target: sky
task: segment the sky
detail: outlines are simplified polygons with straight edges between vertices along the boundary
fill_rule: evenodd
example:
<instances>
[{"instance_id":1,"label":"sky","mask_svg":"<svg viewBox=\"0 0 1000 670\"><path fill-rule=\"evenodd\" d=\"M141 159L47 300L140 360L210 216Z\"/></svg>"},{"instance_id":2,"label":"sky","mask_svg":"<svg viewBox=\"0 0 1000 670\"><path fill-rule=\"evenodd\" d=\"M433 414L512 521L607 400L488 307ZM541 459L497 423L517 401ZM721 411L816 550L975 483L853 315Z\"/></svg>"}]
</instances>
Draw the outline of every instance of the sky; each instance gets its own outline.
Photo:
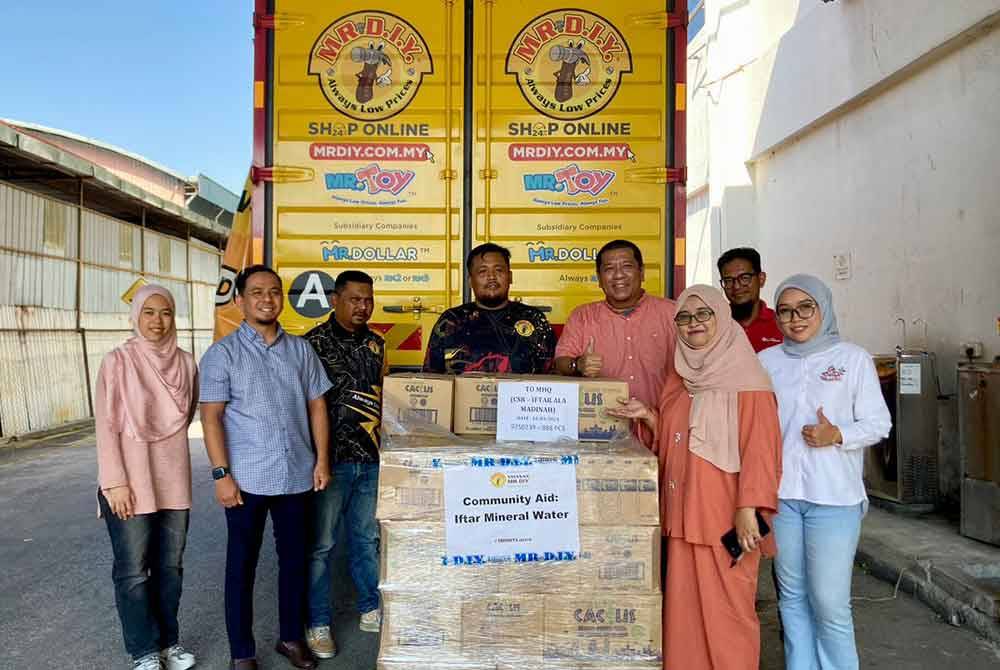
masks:
<instances>
[{"instance_id":1,"label":"sky","mask_svg":"<svg viewBox=\"0 0 1000 670\"><path fill-rule=\"evenodd\" d=\"M252 0L0 0L3 28L0 40L0 118L35 123L76 133L134 152L184 175L206 174L239 195L250 165L252 149Z\"/></svg>"}]
</instances>

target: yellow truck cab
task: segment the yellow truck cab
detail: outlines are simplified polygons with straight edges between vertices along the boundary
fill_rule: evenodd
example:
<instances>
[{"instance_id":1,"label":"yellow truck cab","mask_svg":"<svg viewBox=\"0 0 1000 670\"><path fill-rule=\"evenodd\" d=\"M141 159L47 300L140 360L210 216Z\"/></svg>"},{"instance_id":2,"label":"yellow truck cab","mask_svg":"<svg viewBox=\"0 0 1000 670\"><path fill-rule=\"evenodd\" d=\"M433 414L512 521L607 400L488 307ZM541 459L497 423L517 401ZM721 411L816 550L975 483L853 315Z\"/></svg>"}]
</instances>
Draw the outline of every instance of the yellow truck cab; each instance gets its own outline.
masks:
<instances>
[{"instance_id":1,"label":"yellow truck cab","mask_svg":"<svg viewBox=\"0 0 1000 670\"><path fill-rule=\"evenodd\" d=\"M255 0L254 163L244 231L234 230L216 305L224 309L232 298L231 275L248 262L265 262L281 275L287 294L282 323L289 332L301 334L329 316L333 280L344 269L361 269L374 277L376 305L370 326L384 335L392 367L420 367L431 329L442 311L470 299L463 260L471 247L490 240L512 250L512 298L542 308L558 332L574 306L601 298L594 265L596 251L607 241L621 237L638 243L645 259L647 292L674 295L684 287L684 76L686 45L686 5L660 1L448 0L317 3L313 0Z\"/></svg>"}]
</instances>

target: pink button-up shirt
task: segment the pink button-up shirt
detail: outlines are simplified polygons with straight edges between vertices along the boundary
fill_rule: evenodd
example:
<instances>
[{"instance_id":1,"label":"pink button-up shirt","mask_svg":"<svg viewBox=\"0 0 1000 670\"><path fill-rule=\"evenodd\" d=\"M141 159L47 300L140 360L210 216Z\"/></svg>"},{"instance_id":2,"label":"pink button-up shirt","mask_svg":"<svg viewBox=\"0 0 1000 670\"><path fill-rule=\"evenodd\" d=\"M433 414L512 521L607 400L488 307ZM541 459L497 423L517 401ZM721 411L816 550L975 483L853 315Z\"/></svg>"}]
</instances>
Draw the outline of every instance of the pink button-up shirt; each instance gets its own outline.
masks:
<instances>
[{"instance_id":1,"label":"pink button-up shirt","mask_svg":"<svg viewBox=\"0 0 1000 670\"><path fill-rule=\"evenodd\" d=\"M596 352L602 355L603 363L600 376L628 381L631 395L651 407L658 407L660 393L668 373L672 369L676 337L676 330L673 320L676 310L676 302L645 293L633 311L626 316L615 311L604 301L590 303L577 307L569 316L556 348L556 357L577 357L585 353L590 339L594 338Z\"/></svg>"}]
</instances>

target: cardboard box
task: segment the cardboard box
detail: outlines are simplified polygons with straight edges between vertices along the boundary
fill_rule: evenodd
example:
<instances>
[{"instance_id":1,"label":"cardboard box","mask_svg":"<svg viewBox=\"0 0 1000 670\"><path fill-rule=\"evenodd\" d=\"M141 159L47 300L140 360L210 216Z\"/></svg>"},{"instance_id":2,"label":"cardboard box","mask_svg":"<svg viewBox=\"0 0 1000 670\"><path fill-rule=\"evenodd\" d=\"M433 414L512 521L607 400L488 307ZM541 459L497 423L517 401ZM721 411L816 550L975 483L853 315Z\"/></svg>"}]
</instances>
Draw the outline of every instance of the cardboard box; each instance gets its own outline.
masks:
<instances>
[{"instance_id":1,"label":"cardboard box","mask_svg":"<svg viewBox=\"0 0 1000 670\"><path fill-rule=\"evenodd\" d=\"M409 664L409 668L428 662L454 663L462 661L461 631L461 600L443 597L430 598L413 595L402 597L396 594L382 593L382 619L379 661L392 661Z\"/></svg>"},{"instance_id":2,"label":"cardboard box","mask_svg":"<svg viewBox=\"0 0 1000 670\"><path fill-rule=\"evenodd\" d=\"M509 563L478 565L466 565L447 560L444 524L420 522L383 521L382 529L380 589L396 592L481 594L498 593L572 593L615 592L660 593L660 529L655 526L580 526L580 555L573 561L545 560L527 563Z\"/></svg>"},{"instance_id":3,"label":"cardboard box","mask_svg":"<svg viewBox=\"0 0 1000 670\"><path fill-rule=\"evenodd\" d=\"M660 595L618 595L575 596L545 596L544 646L543 655L545 662L569 662L601 664L619 662L662 662L662 600Z\"/></svg>"},{"instance_id":4,"label":"cardboard box","mask_svg":"<svg viewBox=\"0 0 1000 670\"><path fill-rule=\"evenodd\" d=\"M467 659L479 661L485 660L508 661L515 656L527 659L539 659L543 658L545 604L543 598L529 595L509 595L505 594L466 599L462 603L462 656Z\"/></svg>"},{"instance_id":5,"label":"cardboard box","mask_svg":"<svg viewBox=\"0 0 1000 670\"><path fill-rule=\"evenodd\" d=\"M605 441L630 430L627 422L607 415L606 408L616 406L618 397L628 397L628 386L626 382L615 380L560 376L548 376L484 375L471 373L455 377L454 433L461 435L496 435L498 382L506 380L515 381L537 381L546 380L563 383L576 383L579 388L579 439L586 441Z\"/></svg>"},{"instance_id":6,"label":"cardboard box","mask_svg":"<svg viewBox=\"0 0 1000 670\"><path fill-rule=\"evenodd\" d=\"M443 559L446 553L444 525L439 523L383 521L381 527L379 588L384 591L432 594L443 593L459 593L465 595L484 595L501 591L499 584L499 566L494 564L480 565L447 564Z\"/></svg>"},{"instance_id":7,"label":"cardboard box","mask_svg":"<svg viewBox=\"0 0 1000 670\"><path fill-rule=\"evenodd\" d=\"M444 521L443 469L449 465L469 465L491 458L498 460L504 456L527 454L534 458L570 455L577 458L577 496L580 524L587 525L655 526L659 524L659 504L657 491L658 463L654 455L632 438L610 443L564 442L535 445L484 443L478 446L470 440L463 445L443 446L441 439L427 440L415 438L400 441L390 440L382 447L376 515L379 520L423 520L440 523Z\"/></svg>"},{"instance_id":8,"label":"cardboard box","mask_svg":"<svg viewBox=\"0 0 1000 670\"><path fill-rule=\"evenodd\" d=\"M426 429L435 426L445 432L451 430L454 386L454 377L449 375L396 373L385 377L383 383L383 432L388 435L410 433L433 432Z\"/></svg>"},{"instance_id":9,"label":"cardboard box","mask_svg":"<svg viewBox=\"0 0 1000 670\"><path fill-rule=\"evenodd\" d=\"M410 668L436 664L478 668L491 662L509 668L575 668L590 665L606 668L656 667L662 660L662 604L660 595L615 594L611 595L550 595L546 596L495 594L485 596L429 598L425 595L386 593L383 598L383 623L379 661L385 668L410 662Z\"/></svg>"}]
</instances>

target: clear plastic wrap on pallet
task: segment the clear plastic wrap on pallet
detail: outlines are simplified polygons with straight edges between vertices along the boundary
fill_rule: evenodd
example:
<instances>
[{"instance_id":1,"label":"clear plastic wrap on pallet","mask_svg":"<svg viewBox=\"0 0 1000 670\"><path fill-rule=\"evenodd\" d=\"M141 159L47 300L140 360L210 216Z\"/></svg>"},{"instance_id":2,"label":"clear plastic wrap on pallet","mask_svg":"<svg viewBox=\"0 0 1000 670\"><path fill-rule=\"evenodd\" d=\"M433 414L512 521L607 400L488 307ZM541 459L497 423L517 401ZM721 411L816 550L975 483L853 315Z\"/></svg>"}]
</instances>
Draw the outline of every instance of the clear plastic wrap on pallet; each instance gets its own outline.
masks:
<instances>
[{"instance_id":1,"label":"clear plastic wrap on pallet","mask_svg":"<svg viewBox=\"0 0 1000 670\"><path fill-rule=\"evenodd\" d=\"M662 661L661 598L660 594L577 594L537 595L490 594L481 596L400 594L385 592L383 596L383 619L379 662L407 664L412 668L432 665L473 667L550 668L599 666L630 668L655 667Z\"/></svg>"},{"instance_id":2,"label":"clear plastic wrap on pallet","mask_svg":"<svg viewBox=\"0 0 1000 670\"><path fill-rule=\"evenodd\" d=\"M437 597L447 597L454 594L473 595L529 593L544 594L573 593L658 593L660 589L660 529L655 526L580 526L579 531L580 551L569 560L555 555L539 557L529 565L522 562L488 562L484 564L465 564L447 556L444 524L384 520L381 524L381 564L380 589L395 593L414 593Z\"/></svg>"},{"instance_id":3,"label":"clear plastic wrap on pallet","mask_svg":"<svg viewBox=\"0 0 1000 670\"><path fill-rule=\"evenodd\" d=\"M381 453L377 513L382 529L381 581L383 621L378 667L384 670L632 670L660 668L662 661L659 507L657 493L658 466L656 457L629 435L606 442L563 441L546 443L498 442L490 436L455 436L408 416L384 433ZM488 554L450 554L445 513L445 471L463 487L479 480L488 488L508 486L509 478L543 463L574 467L579 547L572 550L511 550ZM573 491L572 477L562 483Z\"/></svg>"},{"instance_id":4,"label":"clear plastic wrap on pallet","mask_svg":"<svg viewBox=\"0 0 1000 670\"><path fill-rule=\"evenodd\" d=\"M417 670L660 670L662 666L661 661L646 662L642 661L622 663L579 663L547 662L538 663L524 662L516 659L511 662L501 662L493 663L472 661L455 663L433 662L420 662ZM376 666L376 670L414 670L414 665L412 661L379 660Z\"/></svg>"},{"instance_id":5,"label":"clear plastic wrap on pallet","mask_svg":"<svg viewBox=\"0 0 1000 670\"><path fill-rule=\"evenodd\" d=\"M385 434L381 453L378 498L376 517L381 520L420 520L441 523L444 519L444 470L450 466L516 467L525 463L559 462L563 459L573 459L576 465L577 498L580 525L659 525L659 509L657 489L658 467L656 457L629 434L607 442L560 441L545 443L499 442L487 437L456 436L450 433L431 434L413 426L399 426L401 434Z\"/></svg>"}]
</instances>

